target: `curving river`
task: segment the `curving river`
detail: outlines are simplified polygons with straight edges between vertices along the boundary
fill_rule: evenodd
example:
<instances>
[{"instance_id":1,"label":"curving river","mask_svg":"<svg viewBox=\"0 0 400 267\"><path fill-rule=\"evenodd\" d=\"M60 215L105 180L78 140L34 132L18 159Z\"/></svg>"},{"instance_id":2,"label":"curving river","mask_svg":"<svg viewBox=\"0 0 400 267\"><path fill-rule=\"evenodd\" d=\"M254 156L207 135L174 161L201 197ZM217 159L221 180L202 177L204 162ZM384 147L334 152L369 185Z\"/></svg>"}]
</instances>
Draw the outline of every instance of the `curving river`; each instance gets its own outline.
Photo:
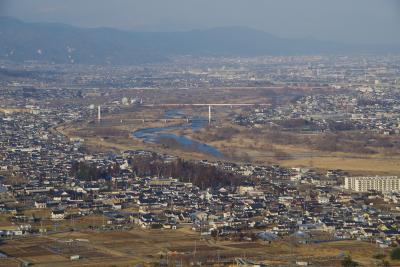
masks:
<instances>
[{"instance_id":1,"label":"curving river","mask_svg":"<svg viewBox=\"0 0 400 267\"><path fill-rule=\"evenodd\" d=\"M137 130L133 133L134 137L144 140L146 142L156 143L160 143L160 140L164 138L172 139L179 143L179 145L185 148L214 156L215 157L222 157L223 155L218 149L214 147L189 138L188 137L168 132L172 130L186 129L190 128L194 131L200 130L202 128L206 126L207 122L204 118L198 117L193 117L190 123L186 124L181 124L168 126L164 127L154 128L145 128ZM184 118L184 114L183 114L178 110L169 110L165 112L165 118Z\"/></svg>"}]
</instances>

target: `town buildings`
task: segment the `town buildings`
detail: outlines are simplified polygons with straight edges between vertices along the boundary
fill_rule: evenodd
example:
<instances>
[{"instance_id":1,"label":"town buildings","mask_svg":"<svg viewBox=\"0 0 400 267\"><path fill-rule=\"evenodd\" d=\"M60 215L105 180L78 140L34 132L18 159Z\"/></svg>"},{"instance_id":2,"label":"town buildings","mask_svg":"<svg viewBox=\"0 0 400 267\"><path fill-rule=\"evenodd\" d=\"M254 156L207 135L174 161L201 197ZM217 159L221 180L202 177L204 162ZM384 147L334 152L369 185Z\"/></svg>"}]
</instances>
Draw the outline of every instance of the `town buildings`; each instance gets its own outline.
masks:
<instances>
[{"instance_id":1,"label":"town buildings","mask_svg":"<svg viewBox=\"0 0 400 267\"><path fill-rule=\"evenodd\" d=\"M396 176L362 176L358 177L345 177L345 181L344 186L345 189L353 190L359 192L365 192L373 190L386 193L391 192L400 192L400 178Z\"/></svg>"}]
</instances>

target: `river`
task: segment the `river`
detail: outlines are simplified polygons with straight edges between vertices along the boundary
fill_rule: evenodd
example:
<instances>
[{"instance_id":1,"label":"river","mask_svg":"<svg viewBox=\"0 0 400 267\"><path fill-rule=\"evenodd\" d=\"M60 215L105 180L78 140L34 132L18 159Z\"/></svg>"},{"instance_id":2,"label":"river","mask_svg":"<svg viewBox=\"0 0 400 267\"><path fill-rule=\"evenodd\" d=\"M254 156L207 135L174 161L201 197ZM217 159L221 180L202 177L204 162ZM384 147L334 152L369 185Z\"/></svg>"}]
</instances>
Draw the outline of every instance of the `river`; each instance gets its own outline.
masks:
<instances>
[{"instance_id":1,"label":"river","mask_svg":"<svg viewBox=\"0 0 400 267\"><path fill-rule=\"evenodd\" d=\"M218 149L214 147L189 138L185 136L172 133L169 131L183 129L187 129L191 128L193 131L197 131L203 128L207 125L207 120L201 117L196 116L192 118L190 122L163 127L153 128L145 128L137 130L133 133L134 137L144 140L145 142L156 143L160 143L160 140L164 138L172 139L179 143L180 147L181 145L183 149L188 149L210 155L216 157L222 157L223 155ZM179 110L174 109L172 110L167 110L165 113L165 117L170 119L175 118L185 118L185 114L184 114Z\"/></svg>"}]
</instances>

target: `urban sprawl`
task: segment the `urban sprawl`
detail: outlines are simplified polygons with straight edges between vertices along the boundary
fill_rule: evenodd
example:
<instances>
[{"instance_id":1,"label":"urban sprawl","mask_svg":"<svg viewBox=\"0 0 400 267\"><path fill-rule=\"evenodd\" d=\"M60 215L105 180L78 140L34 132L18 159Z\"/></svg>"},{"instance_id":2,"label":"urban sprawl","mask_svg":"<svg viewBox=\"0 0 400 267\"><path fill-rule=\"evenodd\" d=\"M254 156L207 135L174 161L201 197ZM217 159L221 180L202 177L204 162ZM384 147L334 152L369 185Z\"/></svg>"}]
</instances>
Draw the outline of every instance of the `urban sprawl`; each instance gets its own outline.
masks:
<instances>
[{"instance_id":1,"label":"urban sprawl","mask_svg":"<svg viewBox=\"0 0 400 267\"><path fill-rule=\"evenodd\" d=\"M124 88L177 88L191 90L198 88L228 87L299 86L309 88L322 87L324 92L299 97L290 104L275 102L272 107L255 107L231 119L234 123L254 128L275 127L283 131L331 132L342 131L363 131L385 136L399 135L400 131L400 57L382 57L274 57L251 59L230 58L220 59L196 59L183 57L165 65L125 68L75 67L56 74L58 66L32 62L22 66L2 61L2 68L14 69L14 72L2 72L0 114L0 213L9 216L13 226L0 227L0 235L5 238L38 235L59 231L56 226L67 220L72 231L83 227L105 231L138 227L153 229L167 229L171 231L186 225L206 237L222 239L240 235L240 239L271 242L285 236L293 236L301 243L351 239L368 240L386 248L396 242L400 234L400 178L396 176L357 176L339 169L321 171L308 167L289 167L209 160L206 155L203 160L184 160L178 156L143 150L128 150L121 152L91 152L86 149L84 138L68 138L56 130L57 126L90 119L97 124L97 104L90 104L90 94L97 93L106 96L108 90L120 90ZM128 105L141 105L140 94L137 99L118 98L101 103L102 110L110 114ZM81 218L94 215L102 217L102 222L90 222L86 225L73 224ZM54 226L50 229L40 226L46 221L51 221ZM47 210L48 213L35 212L27 216L26 210ZM84 101L70 101L77 98Z\"/></svg>"}]
</instances>

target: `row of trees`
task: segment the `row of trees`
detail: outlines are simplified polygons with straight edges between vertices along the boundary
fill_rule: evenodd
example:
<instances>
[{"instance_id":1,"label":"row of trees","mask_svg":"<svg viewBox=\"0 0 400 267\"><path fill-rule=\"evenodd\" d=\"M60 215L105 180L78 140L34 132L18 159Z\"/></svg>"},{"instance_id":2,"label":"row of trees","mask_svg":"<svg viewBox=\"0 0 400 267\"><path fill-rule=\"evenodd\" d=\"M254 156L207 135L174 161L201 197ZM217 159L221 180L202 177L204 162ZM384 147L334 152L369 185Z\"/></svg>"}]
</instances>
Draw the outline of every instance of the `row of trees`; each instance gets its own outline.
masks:
<instances>
[{"instance_id":1,"label":"row of trees","mask_svg":"<svg viewBox=\"0 0 400 267\"><path fill-rule=\"evenodd\" d=\"M131 166L133 170L137 175L142 176L175 177L184 182L191 182L203 189L208 187L215 188L230 185L237 185L240 180L239 176L231 173L223 171L213 166L201 164L202 163L191 161L186 161L181 159L168 163L164 163L163 160L157 157L149 158L146 157L142 158L136 158L130 161Z\"/></svg>"},{"instance_id":2,"label":"row of trees","mask_svg":"<svg viewBox=\"0 0 400 267\"><path fill-rule=\"evenodd\" d=\"M85 162L74 162L72 165L71 171L71 175L83 181L93 181L101 179L109 179L110 177L118 175L120 171L119 165L116 164L111 166L105 167L100 167L94 164L89 164Z\"/></svg>"},{"instance_id":3,"label":"row of trees","mask_svg":"<svg viewBox=\"0 0 400 267\"><path fill-rule=\"evenodd\" d=\"M180 159L167 163L166 163L157 155L155 154L150 157L140 157L128 160L132 169L137 176L143 176L172 177L177 178L181 181L186 182L191 182L203 189L208 187L215 188L232 185L237 185L240 181L240 176L222 170L213 166L207 165L192 161L187 161ZM118 164L106 167L100 167L95 164L89 164L85 162L76 162L72 164L71 175L83 181L93 181L101 179L109 179L112 177L118 176L121 172Z\"/></svg>"}]
</instances>

